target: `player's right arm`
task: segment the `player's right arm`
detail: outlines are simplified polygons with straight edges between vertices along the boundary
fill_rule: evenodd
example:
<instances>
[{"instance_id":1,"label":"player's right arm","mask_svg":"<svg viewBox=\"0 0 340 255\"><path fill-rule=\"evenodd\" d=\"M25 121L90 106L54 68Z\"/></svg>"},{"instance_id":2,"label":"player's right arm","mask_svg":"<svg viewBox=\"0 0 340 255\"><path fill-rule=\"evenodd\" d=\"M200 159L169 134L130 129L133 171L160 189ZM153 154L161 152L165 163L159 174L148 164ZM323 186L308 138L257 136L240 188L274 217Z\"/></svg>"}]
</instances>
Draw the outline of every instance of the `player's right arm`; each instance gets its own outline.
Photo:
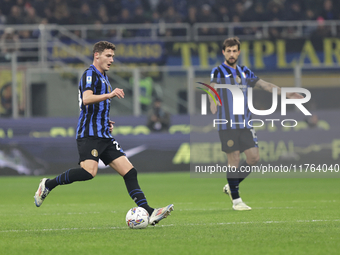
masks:
<instances>
[{"instance_id":1,"label":"player's right arm","mask_svg":"<svg viewBox=\"0 0 340 255\"><path fill-rule=\"evenodd\" d=\"M210 86L214 88L217 82L218 76L218 70L216 67L212 69L211 76ZM221 105L218 99L217 101L216 99L217 105L216 105L214 101L211 97L207 97L209 98L210 105L210 109L213 114L215 114L217 111L217 106L220 106L222 106ZM210 91L214 97L216 97L215 96L214 92L210 90Z\"/></svg>"},{"instance_id":2,"label":"player's right arm","mask_svg":"<svg viewBox=\"0 0 340 255\"><path fill-rule=\"evenodd\" d=\"M220 106L219 100L216 100L217 104L217 105L215 103L211 97L208 97L210 102L210 109L213 115L214 114L217 112L217 106L219 106ZM211 83L210 86L213 86L211 87L215 88L215 84L217 83ZM214 93L210 90L211 92L214 96L215 97Z\"/></svg>"}]
</instances>

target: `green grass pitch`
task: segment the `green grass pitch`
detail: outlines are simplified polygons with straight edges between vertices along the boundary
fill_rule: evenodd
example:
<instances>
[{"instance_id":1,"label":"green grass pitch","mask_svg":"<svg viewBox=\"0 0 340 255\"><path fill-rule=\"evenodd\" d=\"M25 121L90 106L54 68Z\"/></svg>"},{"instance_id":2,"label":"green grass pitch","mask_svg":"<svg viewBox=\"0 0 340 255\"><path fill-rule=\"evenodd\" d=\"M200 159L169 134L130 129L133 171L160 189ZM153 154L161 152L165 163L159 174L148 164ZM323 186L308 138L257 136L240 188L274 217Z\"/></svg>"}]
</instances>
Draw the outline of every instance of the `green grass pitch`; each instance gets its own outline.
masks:
<instances>
[{"instance_id":1,"label":"green grass pitch","mask_svg":"<svg viewBox=\"0 0 340 255\"><path fill-rule=\"evenodd\" d=\"M149 254L248 254L340 254L340 179L261 179L249 178L241 184L241 193L243 200L254 209L242 212L232 211L230 198L221 191L226 179L191 179L188 173L158 173L156 174L139 174L139 182L151 206L158 207L173 203L175 208L171 215L157 226L139 230L129 229L125 223L126 212L135 205L128 195L122 178L116 174L108 175L99 175L89 182L79 182L57 188L51 192L41 207L36 209L33 197L41 177L0 177L0 254L8 255L20 254Z\"/></svg>"}]
</instances>

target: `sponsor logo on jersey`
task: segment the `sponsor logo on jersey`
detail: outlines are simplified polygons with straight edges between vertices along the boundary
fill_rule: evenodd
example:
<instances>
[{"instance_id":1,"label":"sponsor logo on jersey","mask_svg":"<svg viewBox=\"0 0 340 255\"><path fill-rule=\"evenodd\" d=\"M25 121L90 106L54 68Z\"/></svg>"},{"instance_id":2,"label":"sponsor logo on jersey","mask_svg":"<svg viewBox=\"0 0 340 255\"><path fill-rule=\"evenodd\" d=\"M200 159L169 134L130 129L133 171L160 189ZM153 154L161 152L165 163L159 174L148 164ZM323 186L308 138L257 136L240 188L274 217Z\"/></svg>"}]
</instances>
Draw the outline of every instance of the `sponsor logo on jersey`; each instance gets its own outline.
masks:
<instances>
[{"instance_id":1,"label":"sponsor logo on jersey","mask_svg":"<svg viewBox=\"0 0 340 255\"><path fill-rule=\"evenodd\" d=\"M87 84L91 84L92 82L92 76L87 76L86 78L86 82Z\"/></svg>"}]
</instances>

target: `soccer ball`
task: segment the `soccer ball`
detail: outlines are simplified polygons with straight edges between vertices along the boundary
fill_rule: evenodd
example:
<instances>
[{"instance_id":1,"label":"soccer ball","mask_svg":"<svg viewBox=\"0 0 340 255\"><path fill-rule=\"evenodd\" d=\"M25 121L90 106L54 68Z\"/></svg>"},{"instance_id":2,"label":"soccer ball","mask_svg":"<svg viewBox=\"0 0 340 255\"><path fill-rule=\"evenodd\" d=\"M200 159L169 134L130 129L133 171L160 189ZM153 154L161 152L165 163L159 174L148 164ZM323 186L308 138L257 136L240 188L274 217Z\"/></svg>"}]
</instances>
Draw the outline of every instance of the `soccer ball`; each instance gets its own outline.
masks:
<instances>
[{"instance_id":1,"label":"soccer ball","mask_svg":"<svg viewBox=\"0 0 340 255\"><path fill-rule=\"evenodd\" d=\"M129 210L126 215L126 222L129 227L133 229L142 229L147 227L148 226L149 218L149 214L144 208L140 207L134 207Z\"/></svg>"}]
</instances>

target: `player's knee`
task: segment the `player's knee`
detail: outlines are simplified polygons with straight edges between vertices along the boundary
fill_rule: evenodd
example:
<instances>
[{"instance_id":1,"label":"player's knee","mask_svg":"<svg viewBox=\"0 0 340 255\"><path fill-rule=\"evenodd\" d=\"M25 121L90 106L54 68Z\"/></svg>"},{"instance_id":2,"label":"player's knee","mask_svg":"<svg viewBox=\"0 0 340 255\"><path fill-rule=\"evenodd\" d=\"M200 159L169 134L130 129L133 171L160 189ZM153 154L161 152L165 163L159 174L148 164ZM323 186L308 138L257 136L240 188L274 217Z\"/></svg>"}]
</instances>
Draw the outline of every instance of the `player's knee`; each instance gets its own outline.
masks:
<instances>
[{"instance_id":1,"label":"player's knee","mask_svg":"<svg viewBox=\"0 0 340 255\"><path fill-rule=\"evenodd\" d=\"M96 168L86 168L88 169L84 168L87 172L89 172L94 178L96 176L97 172L98 169Z\"/></svg>"},{"instance_id":2,"label":"player's knee","mask_svg":"<svg viewBox=\"0 0 340 255\"><path fill-rule=\"evenodd\" d=\"M227 155L228 163L233 166L238 166L238 165L240 161L240 153L238 152L234 152L230 153L227 153Z\"/></svg>"},{"instance_id":3,"label":"player's knee","mask_svg":"<svg viewBox=\"0 0 340 255\"><path fill-rule=\"evenodd\" d=\"M240 154L239 153L237 154L233 154L231 158L233 161L239 162L240 160Z\"/></svg>"},{"instance_id":4,"label":"player's knee","mask_svg":"<svg viewBox=\"0 0 340 255\"><path fill-rule=\"evenodd\" d=\"M96 176L98 169L98 163L94 161L90 160L87 160L82 162L81 161L80 166L94 177Z\"/></svg>"},{"instance_id":5,"label":"player's knee","mask_svg":"<svg viewBox=\"0 0 340 255\"><path fill-rule=\"evenodd\" d=\"M130 169L124 176L123 175L124 180L133 179L137 179L137 172L135 168Z\"/></svg>"},{"instance_id":6,"label":"player's knee","mask_svg":"<svg viewBox=\"0 0 340 255\"><path fill-rule=\"evenodd\" d=\"M253 155L247 159L247 163L250 165L256 165L258 162L260 158L258 154L254 155Z\"/></svg>"}]
</instances>

